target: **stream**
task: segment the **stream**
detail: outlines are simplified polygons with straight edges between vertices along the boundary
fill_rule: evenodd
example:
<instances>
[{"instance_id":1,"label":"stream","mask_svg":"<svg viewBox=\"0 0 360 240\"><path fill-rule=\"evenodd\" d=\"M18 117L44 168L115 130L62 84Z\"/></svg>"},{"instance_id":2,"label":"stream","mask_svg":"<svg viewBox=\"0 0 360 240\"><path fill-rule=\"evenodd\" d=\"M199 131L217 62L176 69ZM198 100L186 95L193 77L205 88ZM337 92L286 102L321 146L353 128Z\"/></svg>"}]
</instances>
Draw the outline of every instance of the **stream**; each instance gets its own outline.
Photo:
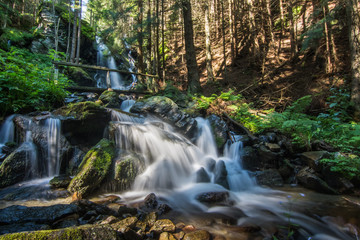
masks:
<instances>
[{"instance_id":1,"label":"stream","mask_svg":"<svg viewBox=\"0 0 360 240\"><path fill-rule=\"evenodd\" d=\"M123 192L113 192L103 188L105 193L94 196L93 200L104 198L109 195L116 195L121 198L120 203L136 207L148 194L153 193L164 203L168 204L172 209L168 216L176 222L183 221L207 230L211 233L226 236L227 239L265 239L272 239L272 235L280 228L287 229L296 226L296 239L358 239L357 228L360 222L359 199L343 196L324 195L297 187L287 187L276 189L271 189L258 186L252 174L241 167L242 142L227 143L223 154L218 153L209 122L201 117L196 119L198 128L196 138L191 141L175 131L172 126L153 116L146 118L131 117L124 112L112 111L112 124L115 128L115 142L119 153L135 152L141 156L143 171L136 178L130 190ZM60 203L70 203L71 201L65 190L54 190L50 188L49 182L52 177L58 175L60 170L59 153L59 145L61 130L61 122L55 117L46 119L44 126L47 130L48 148L46 169L41 171L33 168L40 168L36 153L37 148L33 146L31 127L27 132L27 136L24 144L28 145L32 164L29 168L29 180L0 190L0 209L13 205L36 206L47 206ZM12 116L5 121L1 129L1 147L5 142L14 140L13 131ZM205 198L214 193L222 199L214 201L200 201L201 195ZM122 110L129 112L134 100L123 101ZM261 231L256 229L261 226ZM30 120L29 125L34 124Z\"/></svg>"}]
</instances>

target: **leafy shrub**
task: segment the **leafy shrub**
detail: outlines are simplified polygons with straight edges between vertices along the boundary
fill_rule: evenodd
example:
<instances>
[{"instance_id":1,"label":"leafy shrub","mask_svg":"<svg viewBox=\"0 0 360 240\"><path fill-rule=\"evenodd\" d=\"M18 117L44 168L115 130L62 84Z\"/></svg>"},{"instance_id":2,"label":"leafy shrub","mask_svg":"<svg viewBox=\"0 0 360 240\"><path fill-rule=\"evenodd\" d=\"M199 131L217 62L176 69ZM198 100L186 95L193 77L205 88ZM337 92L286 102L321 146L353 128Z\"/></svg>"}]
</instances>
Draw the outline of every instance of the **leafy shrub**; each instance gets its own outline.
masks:
<instances>
[{"instance_id":1,"label":"leafy shrub","mask_svg":"<svg viewBox=\"0 0 360 240\"><path fill-rule=\"evenodd\" d=\"M69 83L68 79L60 73L57 80L53 80L53 72L54 70L51 64L51 60L49 56L30 53L29 51L12 47L8 53L0 49L0 109L2 114L4 115L21 111L44 110L49 110L55 105L61 104L67 93L65 88Z\"/></svg>"},{"instance_id":2,"label":"leafy shrub","mask_svg":"<svg viewBox=\"0 0 360 240\"><path fill-rule=\"evenodd\" d=\"M30 44L32 39L33 39L33 34L32 34L28 32L13 28L8 28L3 30L5 32L1 35L0 40L0 48L3 49L9 49L11 45L12 46L21 47L25 47Z\"/></svg>"},{"instance_id":3,"label":"leafy shrub","mask_svg":"<svg viewBox=\"0 0 360 240\"><path fill-rule=\"evenodd\" d=\"M360 175L360 159L358 156L354 155L345 156L345 155L338 154L333 156L333 158L325 158L319 161L324 165L329 166L331 171L336 172L347 178L351 180L352 179Z\"/></svg>"}]
</instances>

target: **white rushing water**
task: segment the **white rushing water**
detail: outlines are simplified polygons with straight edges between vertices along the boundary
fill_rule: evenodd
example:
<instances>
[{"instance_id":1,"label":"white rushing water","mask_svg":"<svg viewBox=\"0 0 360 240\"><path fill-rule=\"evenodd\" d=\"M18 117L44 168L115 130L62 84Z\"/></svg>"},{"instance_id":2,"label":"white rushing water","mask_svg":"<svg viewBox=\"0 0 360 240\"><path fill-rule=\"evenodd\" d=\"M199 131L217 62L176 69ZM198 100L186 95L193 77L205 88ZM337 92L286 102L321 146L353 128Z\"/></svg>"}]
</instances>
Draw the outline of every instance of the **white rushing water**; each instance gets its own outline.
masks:
<instances>
[{"instance_id":1,"label":"white rushing water","mask_svg":"<svg viewBox=\"0 0 360 240\"><path fill-rule=\"evenodd\" d=\"M219 214L233 218L238 219L238 225L255 224L270 232L273 226L288 226L290 220L292 224L301 226L301 233L303 237L314 239L352 239L339 228L329 227L323 222L298 212L292 208L292 199L282 192L264 188L258 186L254 178L242 166L242 142L229 143L225 147L223 156L219 156L208 120L197 118L198 132L195 146L183 136L178 134L166 123L153 122L149 120L144 124L131 121L117 122L116 144L119 149L140 153L145 160L145 171L137 177L131 190L120 195L129 202L142 200L148 193L154 192L157 196L165 201L174 209L186 214ZM223 204L211 206L204 204L197 200L198 194L211 192L228 192L231 204ZM215 170L225 165L227 174L226 178L228 189L224 187L221 183L217 184L216 180L220 171ZM198 175L202 168L208 176L209 182L199 182Z\"/></svg>"},{"instance_id":2,"label":"white rushing water","mask_svg":"<svg viewBox=\"0 0 360 240\"><path fill-rule=\"evenodd\" d=\"M14 128L14 124L13 120L15 116L16 115L12 115L8 117L1 126L0 131L0 148L5 145L5 143L14 141L14 134L15 129Z\"/></svg>"},{"instance_id":3,"label":"white rushing water","mask_svg":"<svg viewBox=\"0 0 360 240\"><path fill-rule=\"evenodd\" d=\"M61 148L60 143L61 129L61 123L59 119L54 118L50 118L46 120L47 131L48 149L47 163L48 165L48 177L52 176L59 175L61 162L60 161L60 152Z\"/></svg>"}]
</instances>

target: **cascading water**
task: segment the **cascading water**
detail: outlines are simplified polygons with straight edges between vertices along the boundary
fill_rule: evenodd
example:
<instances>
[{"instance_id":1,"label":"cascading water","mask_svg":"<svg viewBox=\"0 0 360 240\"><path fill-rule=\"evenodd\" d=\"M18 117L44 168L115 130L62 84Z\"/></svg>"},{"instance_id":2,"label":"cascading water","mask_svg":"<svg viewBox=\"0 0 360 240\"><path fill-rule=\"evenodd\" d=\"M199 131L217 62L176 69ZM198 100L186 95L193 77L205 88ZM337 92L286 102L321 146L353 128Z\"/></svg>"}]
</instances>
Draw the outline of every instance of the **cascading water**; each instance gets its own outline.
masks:
<instances>
[{"instance_id":1,"label":"cascading water","mask_svg":"<svg viewBox=\"0 0 360 240\"><path fill-rule=\"evenodd\" d=\"M143 124L128 121L116 123L116 146L123 151L130 151L138 153L145 159L146 168L135 180L131 191L121 194L122 198L129 202L143 198L148 193L153 192L174 209L183 213L188 213L192 216L199 214L210 214L227 216L233 219L238 219L238 225L247 224L258 224L271 232L271 226L283 226L289 223L289 215L287 207L293 205L286 205L286 199L282 192L264 188L257 186L254 178L250 176L248 171L243 169L241 160L242 152L242 142L228 143L224 150L224 156L218 157L214 139L211 133L209 122L198 117L198 136L195 145L182 136L175 133L171 127L164 123L147 121ZM336 228L329 228L322 222L295 211L291 216L291 223L300 225L302 237L306 239L311 236L315 239L351 239L348 235ZM228 192L230 204L226 205L209 206L197 200L200 193ZM222 161L226 167L228 190L215 182L217 172L208 165L221 165ZM203 169L209 177L207 182L198 182L197 176L199 169ZM285 202L284 204L279 204L279 200Z\"/></svg>"},{"instance_id":2,"label":"cascading water","mask_svg":"<svg viewBox=\"0 0 360 240\"><path fill-rule=\"evenodd\" d=\"M60 143L61 127L61 123L59 119L54 118L50 118L46 120L46 124L48 129L47 131L48 147L48 176L50 176L59 175L60 171L60 152L61 148Z\"/></svg>"},{"instance_id":3,"label":"cascading water","mask_svg":"<svg viewBox=\"0 0 360 240\"><path fill-rule=\"evenodd\" d=\"M135 103L135 100L131 99L126 99L128 100L124 100L121 104L120 109L125 112L129 112L131 108Z\"/></svg>"},{"instance_id":4,"label":"cascading water","mask_svg":"<svg viewBox=\"0 0 360 240\"><path fill-rule=\"evenodd\" d=\"M7 142L13 142L14 140L14 126L13 119L15 116L16 115L11 115L5 120L1 127L0 132L0 156L2 159L3 155L2 148L4 147Z\"/></svg>"}]
</instances>

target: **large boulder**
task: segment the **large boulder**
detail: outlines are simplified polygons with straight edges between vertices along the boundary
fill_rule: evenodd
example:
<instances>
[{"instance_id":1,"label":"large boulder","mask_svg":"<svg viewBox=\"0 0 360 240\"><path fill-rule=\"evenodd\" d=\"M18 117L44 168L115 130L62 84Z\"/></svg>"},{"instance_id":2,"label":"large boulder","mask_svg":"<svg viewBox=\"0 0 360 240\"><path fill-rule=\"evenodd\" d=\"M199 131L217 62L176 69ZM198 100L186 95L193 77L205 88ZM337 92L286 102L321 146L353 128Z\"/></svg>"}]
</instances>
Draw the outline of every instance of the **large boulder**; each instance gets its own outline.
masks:
<instances>
[{"instance_id":1,"label":"large boulder","mask_svg":"<svg viewBox=\"0 0 360 240\"><path fill-rule=\"evenodd\" d=\"M115 161L115 165L113 174L113 178L107 183L105 188L109 189L112 191L124 191L129 189L132 185L136 177L144 171L145 167L145 163L143 159L138 155L134 153L127 153L122 155Z\"/></svg>"},{"instance_id":2,"label":"large boulder","mask_svg":"<svg viewBox=\"0 0 360 240\"><path fill-rule=\"evenodd\" d=\"M77 192L84 196L89 194L98 187L108 174L111 168L112 160L115 154L115 148L113 142L106 139L102 139L99 143L94 146L85 156L80 166L80 170L78 174L73 178L67 190L73 193Z\"/></svg>"},{"instance_id":3,"label":"large boulder","mask_svg":"<svg viewBox=\"0 0 360 240\"><path fill-rule=\"evenodd\" d=\"M311 151L309 152L305 152L301 154L301 158L304 164L310 167L316 171L317 172L321 172L322 168L322 166L320 162L321 159L327 156L328 156L328 152L324 151Z\"/></svg>"},{"instance_id":4,"label":"large boulder","mask_svg":"<svg viewBox=\"0 0 360 240\"><path fill-rule=\"evenodd\" d=\"M100 95L99 99L104 105L105 107L114 108L120 108L121 102L119 96L116 92L111 89L105 91Z\"/></svg>"},{"instance_id":5,"label":"large boulder","mask_svg":"<svg viewBox=\"0 0 360 240\"><path fill-rule=\"evenodd\" d=\"M257 151L252 147L251 146L247 146L243 148L242 153L242 165L244 169L252 171L256 171L258 170L262 167L260 159L259 159Z\"/></svg>"},{"instance_id":6,"label":"large boulder","mask_svg":"<svg viewBox=\"0 0 360 240\"><path fill-rule=\"evenodd\" d=\"M305 187L313 190L318 192L332 194L337 194L337 191L332 188L322 179L316 174L315 170L309 167L304 167L306 168L301 169L296 176L296 178L300 184L301 184Z\"/></svg>"},{"instance_id":7,"label":"large boulder","mask_svg":"<svg viewBox=\"0 0 360 240\"><path fill-rule=\"evenodd\" d=\"M14 184L24 180L27 176L26 174L29 167L31 163L28 157L33 149L30 143L23 143L22 145L8 156L0 166L0 189Z\"/></svg>"},{"instance_id":8,"label":"large boulder","mask_svg":"<svg viewBox=\"0 0 360 240\"><path fill-rule=\"evenodd\" d=\"M83 69L79 67L69 67L67 72L67 76L75 83L80 86L87 86L92 87L96 85L96 81Z\"/></svg>"},{"instance_id":9,"label":"large boulder","mask_svg":"<svg viewBox=\"0 0 360 240\"><path fill-rule=\"evenodd\" d=\"M62 116L62 133L72 145L82 145L88 148L94 145L102 139L104 131L108 124L111 119L111 115L109 111L105 108L93 102L88 101L86 102L82 102L70 104L57 110L53 113Z\"/></svg>"},{"instance_id":10,"label":"large boulder","mask_svg":"<svg viewBox=\"0 0 360 240\"><path fill-rule=\"evenodd\" d=\"M4 240L17 239L40 239L44 240L59 239L85 239L102 240L107 239L112 240L121 239L116 231L108 225L85 225L77 227L71 227L62 229L50 230L37 231L29 232L24 232L8 234L1 236L0 239Z\"/></svg>"},{"instance_id":11,"label":"large boulder","mask_svg":"<svg viewBox=\"0 0 360 240\"><path fill-rule=\"evenodd\" d=\"M223 147L226 142L228 138L228 134L227 133L229 130L227 125L225 121L223 120L218 116L213 114L208 117L208 119L212 128L216 144L219 149Z\"/></svg>"},{"instance_id":12,"label":"large boulder","mask_svg":"<svg viewBox=\"0 0 360 240\"><path fill-rule=\"evenodd\" d=\"M229 184L227 180L227 176L228 174L225 163L223 160L221 160L217 162L215 166L215 172L214 170L215 176L214 181L215 183L220 185L224 187L225 188L229 189Z\"/></svg>"},{"instance_id":13,"label":"large boulder","mask_svg":"<svg viewBox=\"0 0 360 240\"><path fill-rule=\"evenodd\" d=\"M255 174L256 180L258 184L267 186L272 187L279 187L283 186L283 180L279 172L275 169L266 169L268 170L260 171L256 172Z\"/></svg>"},{"instance_id":14,"label":"large boulder","mask_svg":"<svg viewBox=\"0 0 360 240\"><path fill-rule=\"evenodd\" d=\"M137 101L132 107L130 111L133 113L143 114L147 113L156 115L162 117L166 121L171 123L180 130L186 135L191 138L194 136L196 129L197 124L195 119L192 118L187 114L181 111L174 101L166 97L160 96L154 96L149 98L148 98L141 101Z\"/></svg>"}]
</instances>

